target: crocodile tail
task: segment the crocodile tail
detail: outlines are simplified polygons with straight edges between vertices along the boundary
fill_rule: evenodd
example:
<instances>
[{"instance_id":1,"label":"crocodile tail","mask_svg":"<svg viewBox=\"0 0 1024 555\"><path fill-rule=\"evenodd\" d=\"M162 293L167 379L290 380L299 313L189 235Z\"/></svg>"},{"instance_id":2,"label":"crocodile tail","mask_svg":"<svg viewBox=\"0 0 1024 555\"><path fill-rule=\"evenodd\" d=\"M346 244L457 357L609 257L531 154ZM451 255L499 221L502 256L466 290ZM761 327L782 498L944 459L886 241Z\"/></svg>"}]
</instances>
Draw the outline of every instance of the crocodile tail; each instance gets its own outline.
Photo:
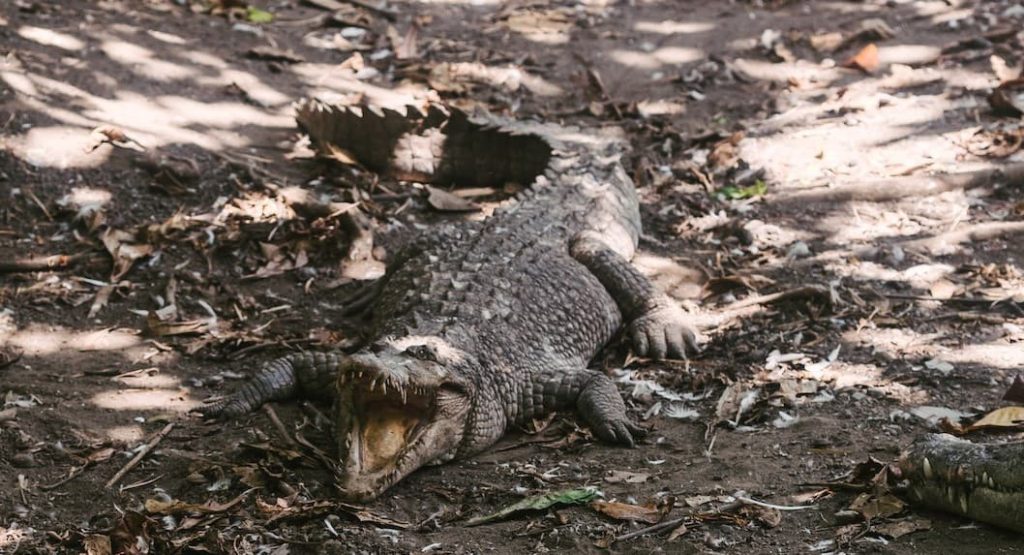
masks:
<instances>
[{"instance_id":1,"label":"crocodile tail","mask_svg":"<svg viewBox=\"0 0 1024 555\"><path fill-rule=\"evenodd\" d=\"M463 111L438 104L430 104L425 111L410 105L401 111L386 108L334 105L311 98L296 103L296 117L299 127L308 134L317 151L328 154L342 152L366 168L398 179L447 185L454 184L465 186L500 186L510 182L527 185L545 170L552 154L552 148L546 140L534 134L514 132L497 125L475 121Z\"/></svg>"},{"instance_id":2,"label":"crocodile tail","mask_svg":"<svg viewBox=\"0 0 1024 555\"><path fill-rule=\"evenodd\" d=\"M335 353L299 353L276 359L265 364L255 376L230 395L212 403L197 407L197 411L207 417L235 417L251 412L266 402L289 399L299 391L308 397L317 398L329 397L332 390L331 386L343 356Z\"/></svg>"}]
</instances>

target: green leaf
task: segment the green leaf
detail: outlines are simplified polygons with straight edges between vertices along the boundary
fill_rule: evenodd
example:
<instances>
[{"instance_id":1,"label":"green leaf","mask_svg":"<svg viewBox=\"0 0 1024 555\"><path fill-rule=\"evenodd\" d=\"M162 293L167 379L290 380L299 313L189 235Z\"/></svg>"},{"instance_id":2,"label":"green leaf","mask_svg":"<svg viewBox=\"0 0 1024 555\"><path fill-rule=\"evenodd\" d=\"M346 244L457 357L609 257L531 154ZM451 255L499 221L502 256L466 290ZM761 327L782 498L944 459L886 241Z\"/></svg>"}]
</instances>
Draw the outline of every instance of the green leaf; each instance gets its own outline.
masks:
<instances>
[{"instance_id":1,"label":"green leaf","mask_svg":"<svg viewBox=\"0 0 1024 555\"><path fill-rule=\"evenodd\" d=\"M724 199L735 200L758 197L767 193L768 188L766 183L759 178L754 184L746 187L726 186L718 190L715 194Z\"/></svg>"},{"instance_id":2,"label":"green leaf","mask_svg":"<svg viewBox=\"0 0 1024 555\"><path fill-rule=\"evenodd\" d=\"M272 13L252 6L248 6L246 15L248 20L253 23L269 23L273 21L274 17Z\"/></svg>"},{"instance_id":3,"label":"green leaf","mask_svg":"<svg viewBox=\"0 0 1024 555\"><path fill-rule=\"evenodd\" d=\"M465 525L474 526L502 519L523 511L532 510L542 510L557 505L568 505L585 504L600 496L600 491L593 487L580 488L556 491L526 498L489 515L470 519Z\"/></svg>"}]
</instances>

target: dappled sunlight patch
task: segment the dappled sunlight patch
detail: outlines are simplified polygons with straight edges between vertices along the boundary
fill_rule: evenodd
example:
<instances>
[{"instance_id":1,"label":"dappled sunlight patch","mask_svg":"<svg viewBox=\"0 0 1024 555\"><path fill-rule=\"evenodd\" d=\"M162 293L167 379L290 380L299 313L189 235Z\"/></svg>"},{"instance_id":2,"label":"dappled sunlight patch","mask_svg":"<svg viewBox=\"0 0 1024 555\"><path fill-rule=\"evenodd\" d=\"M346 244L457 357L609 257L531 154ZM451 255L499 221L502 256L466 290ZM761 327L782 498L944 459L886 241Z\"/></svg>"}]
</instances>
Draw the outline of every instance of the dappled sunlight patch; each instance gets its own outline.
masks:
<instances>
[{"instance_id":1,"label":"dappled sunlight patch","mask_svg":"<svg viewBox=\"0 0 1024 555\"><path fill-rule=\"evenodd\" d=\"M616 62L629 67L650 70L654 70L666 65L680 65L697 61L704 58L704 52L700 49L688 47L668 46L655 49L649 52L621 49L614 49L609 53L609 57Z\"/></svg>"},{"instance_id":2,"label":"dappled sunlight patch","mask_svg":"<svg viewBox=\"0 0 1024 555\"><path fill-rule=\"evenodd\" d=\"M633 259L633 263L643 273L652 279L658 288L676 299L695 299L700 297L702 290L702 285L706 280L706 276L698 269L694 267L688 267L678 263L670 258L640 251Z\"/></svg>"},{"instance_id":3,"label":"dappled sunlight patch","mask_svg":"<svg viewBox=\"0 0 1024 555\"><path fill-rule=\"evenodd\" d=\"M153 38L161 42L169 44L181 46L181 45L185 45L189 42L182 37L166 32L165 32L150 29L145 32Z\"/></svg>"},{"instance_id":4,"label":"dappled sunlight patch","mask_svg":"<svg viewBox=\"0 0 1024 555\"><path fill-rule=\"evenodd\" d=\"M282 106L291 102L295 99L288 96L269 86L253 74L242 70L224 68L217 76L200 76L195 79L196 83L203 86L223 86L234 85L243 90L248 97L261 106L267 107Z\"/></svg>"},{"instance_id":5,"label":"dappled sunlight patch","mask_svg":"<svg viewBox=\"0 0 1024 555\"><path fill-rule=\"evenodd\" d=\"M910 65L920 65L934 62L941 55L941 48L936 46L920 45L906 44L908 45L886 45L879 49L879 62L883 65L901 64Z\"/></svg>"},{"instance_id":6,"label":"dappled sunlight patch","mask_svg":"<svg viewBox=\"0 0 1024 555\"><path fill-rule=\"evenodd\" d=\"M1012 370L1024 367L1024 349L1020 345L994 342L960 345L953 347L940 344L941 340L948 339L944 333L923 333L905 328L866 328L844 333L844 341L858 343L868 346L876 352L884 353L893 359L907 359L911 362L924 365L929 361L941 361L957 365L971 365L971 372L983 372L978 367L985 367ZM931 362L931 366L937 367L936 362Z\"/></svg>"},{"instance_id":7,"label":"dappled sunlight patch","mask_svg":"<svg viewBox=\"0 0 1024 555\"><path fill-rule=\"evenodd\" d=\"M147 370L129 372L116 377L114 381L134 388L147 389L175 389L181 387L181 382L176 378L170 375L159 373L157 368L152 368Z\"/></svg>"},{"instance_id":8,"label":"dappled sunlight patch","mask_svg":"<svg viewBox=\"0 0 1024 555\"><path fill-rule=\"evenodd\" d=\"M351 70L341 69L336 65L328 64L304 63L291 68L292 73L306 85L314 89L308 94L329 103L350 104L354 100L361 100L363 104L401 110L411 104L420 105L428 96L428 89L425 85L407 82L398 85L393 88L384 88L360 81Z\"/></svg>"},{"instance_id":9,"label":"dappled sunlight patch","mask_svg":"<svg viewBox=\"0 0 1024 555\"><path fill-rule=\"evenodd\" d=\"M133 444L142 440L146 435L141 426L137 424L132 425L114 426L102 430L109 440L119 443Z\"/></svg>"},{"instance_id":10,"label":"dappled sunlight patch","mask_svg":"<svg viewBox=\"0 0 1024 555\"><path fill-rule=\"evenodd\" d=\"M107 161L111 149L100 149L94 152L87 152L88 148L94 143L90 131L79 127L60 126L30 128L26 133L6 140L5 145L15 156L36 167L49 167L62 169L98 167Z\"/></svg>"},{"instance_id":11,"label":"dappled sunlight patch","mask_svg":"<svg viewBox=\"0 0 1024 555\"><path fill-rule=\"evenodd\" d=\"M908 386L888 378L884 375L885 369L873 364L837 363L829 366L822 372L821 380L833 383L836 391L847 390L873 390L883 392L886 396L904 403L918 403L927 401L928 395L923 391Z\"/></svg>"},{"instance_id":12,"label":"dappled sunlight patch","mask_svg":"<svg viewBox=\"0 0 1024 555\"><path fill-rule=\"evenodd\" d=\"M901 270L885 266L874 261L861 261L853 266L846 261L838 261L833 264L827 264L825 269L836 275L862 281L895 282L903 282L909 284L912 288L926 291L937 281L955 272L955 268L947 264L920 264Z\"/></svg>"},{"instance_id":13,"label":"dappled sunlight patch","mask_svg":"<svg viewBox=\"0 0 1024 555\"><path fill-rule=\"evenodd\" d=\"M741 58L734 61L735 68L741 72L748 78L756 80L779 82L783 83L798 82L813 83L820 87L824 87L840 79L844 75L844 70L833 68L824 68L816 64L801 60L790 63L784 62L778 63L762 60Z\"/></svg>"},{"instance_id":14,"label":"dappled sunlight patch","mask_svg":"<svg viewBox=\"0 0 1024 555\"><path fill-rule=\"evenodd\" d=\"M70 35L49 29L32 26L23 26L18 29L18 36L45 46L52 46L73 52L77 52L85 48L85 44L80 40Z\"/></svg>"},{"instance_id":15,"label":"dappled sunlight patch","mask_svg":"<svg viewBox=\"0 0 1024 555\"><path fill-rule=\"evenodd\" d=\"M645 33L661 34L665 35L706 33L716 28L715 24L710 22L694 21L684 21L664 20L662 21L641 21L634 24L634 30Z\"/></svg>"},{"instance_id":16,"label":"dappled sunlight patch","mask_svg":"<svg viewBox=\"0 0 1024 555\"><path fill-rule=\"evenodd\" d=\"M165 412L186 413L193 408L199 405L199 401L189 399L188 390L184 388L172 389L146 389L128 388L130 389L109 390L98 393L91 398L90 403L99 408L120 411L142 411L147 410Z\"/></svg>"},{"instance_id":17,"label":"dappled sunlight patch","mask_svg":"<svg viewBox=\"0 0 1024 555\"><path fill-rule=\"evenodd\" d=\"M196 75L195 70L184 66L161 59L152 51L144 47L124 41L107 39L102 42L100 48L109 58L124 65L137 75L156 81L163 82L186 79Z\"/></svg>"},{"instance_id":18,"label":"dappled sunlight patch","mask_svg":"<svg viewBox=\"0 0 1024 555\"><path fill-rule=\"evenodd\" d=\"M141 347L143 343L135 331L115 329L79 332L53 326L33 325L26 329L15 331L5 338L5 343L22 348L26 355L45 356L72 349L79 351L121 351Z\"/></svg>"},{"instance_id":19,"label":"dappled sunlight patch","mask_svg":"<svg viewBox=\"0 0 1024 555\"><path fill-rule=\"evenodd\" d=\"M937 358L955 364L973 364L1011 370L1018 370L1024 367L1024 344L1017 344L984 343L986 344L972 344L944 351Z\"/></svg>"}]
</instances>

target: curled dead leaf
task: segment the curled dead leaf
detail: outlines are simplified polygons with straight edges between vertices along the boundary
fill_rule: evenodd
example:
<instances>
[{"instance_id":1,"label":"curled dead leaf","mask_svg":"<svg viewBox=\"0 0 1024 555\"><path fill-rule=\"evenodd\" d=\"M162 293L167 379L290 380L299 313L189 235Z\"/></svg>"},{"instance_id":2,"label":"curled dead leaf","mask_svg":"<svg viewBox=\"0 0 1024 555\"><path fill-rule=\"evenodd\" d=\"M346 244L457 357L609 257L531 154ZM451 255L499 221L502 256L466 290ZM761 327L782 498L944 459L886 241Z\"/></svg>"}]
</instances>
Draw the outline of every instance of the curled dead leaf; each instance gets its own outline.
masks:
<instances>
[{"instance_id":1,"label":"curled dead leaf","mask_svg":"<svg viewBox=\"0 0 1024 555\"><path fill-rule=\"evenodd\" d=\"M609 517L617 520L632 521L637 521L652 524L658 523L664 515L661 510L652 505L636 505L625 503L598 500L591 503L590 506L596 511Z\"/></svg>"},{"instance_id":2,"label":"curled dead leaf","mask_svg":"<svg viewBox=\"0 0 1024 555\"><path fill-rule=\"evenodd\" d=\"M874 72L880 67L879 52L878 47L873 42L864 47L853 56L843 63L841 66L859 70L869 74Z\"/></svg>"}]
</instances>

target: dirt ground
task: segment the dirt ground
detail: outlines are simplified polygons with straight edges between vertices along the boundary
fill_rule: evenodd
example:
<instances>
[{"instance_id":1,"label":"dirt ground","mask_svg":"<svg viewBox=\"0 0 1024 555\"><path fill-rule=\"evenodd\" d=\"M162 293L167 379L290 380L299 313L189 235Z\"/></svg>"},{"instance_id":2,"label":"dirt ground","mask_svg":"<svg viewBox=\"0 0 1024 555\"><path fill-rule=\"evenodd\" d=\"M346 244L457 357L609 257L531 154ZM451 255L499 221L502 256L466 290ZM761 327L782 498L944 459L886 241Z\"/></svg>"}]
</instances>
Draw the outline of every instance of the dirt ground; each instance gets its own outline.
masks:
<instances>
[{"instance_id":1,"label":"dirt ground","mask_svg":"<svg viewBox=\"0 0 1024 555\"><path fill-rule=\"evenodd\" d=\"M0 4L0 476L0 553L305 553L543 553L547 552L788 553L1020 553L1020 539L1011 533L902 504L897 481L869 481L918 435L995 409L1024 361L1024 218L1019 87L1000 112L988 100L997 86L1018 76L1024 56L1024 3L1007 1L817 1L413 0L330 2L67 1L14 0ZM365 508L340 504L321 460L333 450L320 406L288 402L226 424L207 422L187 412L208 397L228 393L264 361L293 350L346 348L359 329L341 313L345 298L408 233L462 214L438 213L414 184L384 182L357 168L310 157L293 122L291 102L310 95L367 103L430 98L510 116L621 130L635 147L626 163L642 198L645 231L637 264L685 306L703 327L706 350L685 364L634 360L617 344L594 364L619 377L632 415L654 431L634 450L600 445L567 413L510 436L474 459L420 470ZM651 506L668 527L616 519L586 504L529 512L471 528L465 522L533 495L588 486L599 488L605 500ZM336 204L320 215L303 212L289 201L299 188ZM12 271L29 259L54 255L57 271ZM159 441L125 475L114 476L150 442ZM482 204L502 198L504 183L496 185L480 198Z\"/></svg>"}]
</instances>

